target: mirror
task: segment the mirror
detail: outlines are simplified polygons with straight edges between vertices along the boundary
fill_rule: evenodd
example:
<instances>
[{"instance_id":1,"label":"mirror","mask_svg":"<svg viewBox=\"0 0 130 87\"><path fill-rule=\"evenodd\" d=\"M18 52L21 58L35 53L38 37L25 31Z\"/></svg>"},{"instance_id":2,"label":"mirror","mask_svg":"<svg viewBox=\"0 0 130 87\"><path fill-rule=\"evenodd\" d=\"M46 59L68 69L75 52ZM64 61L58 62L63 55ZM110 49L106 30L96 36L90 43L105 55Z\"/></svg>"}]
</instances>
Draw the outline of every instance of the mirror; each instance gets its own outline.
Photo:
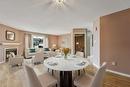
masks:
<instances>
[{"instance_id":1,"label":"mirror","mask_svg":"<svg viewBox=\"0 0 130 87\"><path fill-rule=\"evenodd\" d=\"M6 31L6 40L13 40L11 41L15 40L15 33L11 31Z\"/></svg>"},{"instance_id":2,"label":"mirror","mask_svg":"<svg viewBox=\"0 0 130 87\"><path fill-rule=\"evenodd\" d=\"M75 34L75 53L78 51L82 52L86 52L84 51L85 49L84 50L85 46L85 35L83 34Z\"/></svg>"},{"instance_id":3,"label":"mirror","mask_svg":"<svg viewBox=\"0 0 130 87\"><path fill-rule=\"evenodd\" d=\"M91 31L86 29L74 29L73 32L73 47L74 45L73 49L74 48L72 52L75 54L77 53L75 52L81 51L79 52L83 52L85 57L90 56L91 56L93 47L93 36Z\"/></svg>"}]
</instances>

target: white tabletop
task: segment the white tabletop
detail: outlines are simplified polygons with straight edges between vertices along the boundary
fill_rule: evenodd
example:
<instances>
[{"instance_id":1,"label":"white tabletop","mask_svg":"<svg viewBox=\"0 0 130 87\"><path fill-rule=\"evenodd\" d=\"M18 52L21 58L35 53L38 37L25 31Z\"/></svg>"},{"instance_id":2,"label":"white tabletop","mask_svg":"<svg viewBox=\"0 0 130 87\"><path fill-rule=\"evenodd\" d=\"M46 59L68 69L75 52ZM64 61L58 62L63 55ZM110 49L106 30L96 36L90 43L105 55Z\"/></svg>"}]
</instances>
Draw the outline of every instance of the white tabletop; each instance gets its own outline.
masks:
<instances>
[{"instance_id":1,"label":"white tabletop","mask_svg":"<svg viewBox=\"0 0 130 87\"><path fill-rule=\"evenodd\" d=\"M50 69L61 71L73 71L82 69L86 67L87 65L88 67L89 62L88 64L87 58L72 58L70 57L66 59L62 58L58 58L52 57L51 58L45 59L44 64L44 66Z\"/></svg>"}]
</instances>

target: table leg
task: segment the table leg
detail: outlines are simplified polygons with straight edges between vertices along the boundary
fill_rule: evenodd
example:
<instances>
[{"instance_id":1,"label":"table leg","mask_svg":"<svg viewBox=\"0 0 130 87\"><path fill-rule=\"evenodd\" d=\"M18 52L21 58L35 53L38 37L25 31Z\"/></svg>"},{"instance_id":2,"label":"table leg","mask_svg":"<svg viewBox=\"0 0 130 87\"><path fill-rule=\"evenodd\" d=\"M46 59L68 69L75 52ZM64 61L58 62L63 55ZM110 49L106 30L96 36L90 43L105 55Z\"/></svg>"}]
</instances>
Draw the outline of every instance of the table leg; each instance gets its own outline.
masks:
<instances>
[{"instance_id":1,"label":"table leg","mask_svg":"<svg viewBox=\"0 0 130 87\"><path fill-rule=\"evenodd\" d=\"M60 87L64 87L64 75L63 71L60 71Z\"/></svg>"},{"instance_id":2,"label":"table leg","mask_svg":"<svg viewBox=\"0 0 130 87\"><path fill-rule=\"evenodd\" d=\"M72 87L72 71L60 71L60 87Z\"/></svg>"},{"instance_id":3,"label":"table leg","mask_svg":"<svg viewBox=\"0 0 130 87\"><path fill-rule=\"evenodd\" d=\"M79 69L78 72L78 76L80 76L81 71Z\"/></svg>"}]
</instances>

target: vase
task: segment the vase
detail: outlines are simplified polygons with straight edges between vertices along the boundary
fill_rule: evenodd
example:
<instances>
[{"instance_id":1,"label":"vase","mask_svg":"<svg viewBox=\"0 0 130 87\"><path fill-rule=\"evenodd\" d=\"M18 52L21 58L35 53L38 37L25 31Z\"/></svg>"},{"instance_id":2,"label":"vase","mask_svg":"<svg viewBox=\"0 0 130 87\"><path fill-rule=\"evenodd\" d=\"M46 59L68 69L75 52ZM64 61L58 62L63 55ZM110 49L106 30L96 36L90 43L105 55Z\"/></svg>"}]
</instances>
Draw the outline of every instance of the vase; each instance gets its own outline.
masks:
<instances>
[{"instance_id":1,"label":"vase","mask_svg":"<svg viewBox=\"0 0 130 87\"><path fill-rule=\"evenodd\" d=\"M64 59L67 59L67 54L65 54L64 57Z\"/></svg>"},{"instance_id":2,"label":"vase","mask_svg":"<svg viewBox=\"0 0 130 87\"><path fill-rule=\"evenodd\" d=\"M64 58L67 59L67 55L69 52L69 48L63 48Z\"/></svg>"}]
</instances>

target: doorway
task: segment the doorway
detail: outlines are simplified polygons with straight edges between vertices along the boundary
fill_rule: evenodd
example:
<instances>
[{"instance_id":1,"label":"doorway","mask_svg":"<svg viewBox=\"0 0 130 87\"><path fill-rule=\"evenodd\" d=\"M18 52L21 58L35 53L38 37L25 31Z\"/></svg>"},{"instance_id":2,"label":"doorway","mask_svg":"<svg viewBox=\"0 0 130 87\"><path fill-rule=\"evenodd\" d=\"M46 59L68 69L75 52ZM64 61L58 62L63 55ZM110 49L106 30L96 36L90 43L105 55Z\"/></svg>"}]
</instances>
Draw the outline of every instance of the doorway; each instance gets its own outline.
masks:
<instances>
[{"instance_id":1,"label":"doorway","mask_svg":"<svg viewBox=\"0 0 130 87\"><path fill-rule=\"evenodd\" d=\"M85 44L85 35L83 34L75 34L75 54L77 51L84 52L85 52L85 48L84 50L85 46L84 48Z\"/></svg>"}]
</instances>

